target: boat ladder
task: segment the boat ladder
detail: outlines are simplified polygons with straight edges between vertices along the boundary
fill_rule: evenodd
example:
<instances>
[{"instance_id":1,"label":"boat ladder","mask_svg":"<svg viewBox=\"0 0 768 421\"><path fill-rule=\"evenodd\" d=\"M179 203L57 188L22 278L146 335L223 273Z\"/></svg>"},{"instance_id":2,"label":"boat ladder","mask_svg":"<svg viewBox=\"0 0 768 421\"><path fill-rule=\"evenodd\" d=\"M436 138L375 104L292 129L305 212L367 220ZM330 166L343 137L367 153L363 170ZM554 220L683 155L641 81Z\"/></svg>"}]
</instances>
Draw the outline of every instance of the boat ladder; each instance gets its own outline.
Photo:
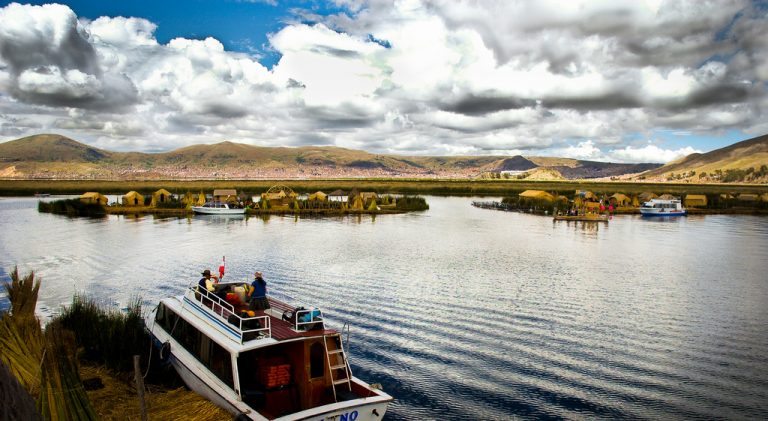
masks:
<instances>
[{"instance_id":1,"label":"boat ladder","mask_svg":"<svg viewBox=\"0 0 768 421\"><path fill-rule=\"evenodd\" d=\"M328 367L330 371L332 383L332 388L335 402L338 402L337 387L345 385L348 390L351 391L351 380L352 376L350 367L342 343L341 335L337 333L332 335L324 335L323 338L326 351L326 358ZM332 342L335 346L335 349L330 349L329 346Z\"/></svg>"}]
</instances>

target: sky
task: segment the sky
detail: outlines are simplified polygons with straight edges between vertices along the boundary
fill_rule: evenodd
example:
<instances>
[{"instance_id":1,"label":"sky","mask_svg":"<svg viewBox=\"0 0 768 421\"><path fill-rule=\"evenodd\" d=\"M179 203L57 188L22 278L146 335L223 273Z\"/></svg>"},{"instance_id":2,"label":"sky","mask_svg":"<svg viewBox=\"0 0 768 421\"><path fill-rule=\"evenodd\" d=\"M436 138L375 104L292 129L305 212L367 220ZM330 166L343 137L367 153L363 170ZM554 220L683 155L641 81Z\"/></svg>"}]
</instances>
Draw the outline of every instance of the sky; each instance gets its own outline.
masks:
<instances>
[{"instance_id":1,"label":"sky","mask_svg":"<svg viewBox=\"0 0 768 421\"><path fill-rule=\"evenodd\" d=\"M504 0L212 0L92 1L14 3L0 2L0 142L40 133L59 133L93 146L114 151L160 152L190 145L231 141L261 146L335 146L384 154L415 155L503 155L554 156L613 162L667 162L695 152L706 152L768 132L768 2L733 0L544 0L526 1Z\"/></svg>"}]
</instances>

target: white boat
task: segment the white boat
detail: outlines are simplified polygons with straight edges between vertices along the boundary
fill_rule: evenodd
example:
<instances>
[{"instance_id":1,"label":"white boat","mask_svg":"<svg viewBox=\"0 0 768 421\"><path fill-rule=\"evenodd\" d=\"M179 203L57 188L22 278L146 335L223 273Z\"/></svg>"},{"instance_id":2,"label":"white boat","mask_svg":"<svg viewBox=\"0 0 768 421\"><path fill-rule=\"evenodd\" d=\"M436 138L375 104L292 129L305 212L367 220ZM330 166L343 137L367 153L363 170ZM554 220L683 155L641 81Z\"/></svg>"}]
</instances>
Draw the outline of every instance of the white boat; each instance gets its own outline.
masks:
<instances>
[{"instance_id":1,"label":"white boat","mask_svg":"<svg viewBox=\"0 0 768 421\"><path fill-rule=\"evenodd\" d=\"M640 208L640 211L643 216L682 216L686 215L687 211L682 205L681 200L677 199L660 199L656 198L644 203Z\"/></svg>"},{"instance_id":2,"label":"white boat","mask_svg":"<svg viewBox=\"0 0 768 421\"><path fill-rule=\"evenodd\" d=\"M224 215L240 215L245 214L246 210L245 208L236 208L230 207L228 203L222 202L207 202L202 206L193 206L192 209L194 213L201 214Z\"/></svg>"},{"instance_id":3,"label":"white boat","mask_svg":"<svg viewBox=\"0 0 768 421\"><path fill-rule=\"evenodd\" d=\"M197 287L188 288L182 296L163 299L154 310L147 315L145 322L163 359L171 363L188 387L241 419L262 420L345 420L350 421L381 420L393 398L381 390L353 376L342 341L341 331L327 328L320 309L295 308L272 297L268 297L271 309L255 310L251 314L241 313L249 307L241 301L242 290L238 291L242 283L217 284L217 294L197 292ZM225 300L218 297L227 291L231 291Z\"/></svg>"}]
</instances>

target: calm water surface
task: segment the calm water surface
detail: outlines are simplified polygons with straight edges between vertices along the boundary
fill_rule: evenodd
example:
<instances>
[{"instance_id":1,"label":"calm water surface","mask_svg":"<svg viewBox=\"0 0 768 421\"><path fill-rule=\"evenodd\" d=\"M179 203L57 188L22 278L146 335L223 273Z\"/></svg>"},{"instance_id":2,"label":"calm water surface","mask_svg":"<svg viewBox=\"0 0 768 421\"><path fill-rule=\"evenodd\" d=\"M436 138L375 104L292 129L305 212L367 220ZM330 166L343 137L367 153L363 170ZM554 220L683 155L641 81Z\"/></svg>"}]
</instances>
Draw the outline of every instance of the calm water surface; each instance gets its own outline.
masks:
<instances>
[{"instance_id":1,"label":"calm water surface","mask_svg":"<svg viewBox=\"0 0 768 421\"><path fill-rule=\"evenodd\" d=\"M43 280L38 311L48 317L80 291L122 307L138 295L151 306L166 295L179 293L207 267L215 269L226 254L229 280L247 280L255 269L263 271L273 293L320 306L337 327L347 321L352 327L350 360L356 376L380 384L396 398L387 419L511 419L515 418L766 419L768 410L768 219L748 216L702 216L660 220L621 215L606 225L554 222L550 218L471 208L472 198L428 197L430 211L404 215L301 219L291 217L249 218L196 217L177 219L114 216L93 220L38 214L35 199L0 198L0 275L3 279L15 264L23 271L34 269Z\"/></svg>"}]
</instances>

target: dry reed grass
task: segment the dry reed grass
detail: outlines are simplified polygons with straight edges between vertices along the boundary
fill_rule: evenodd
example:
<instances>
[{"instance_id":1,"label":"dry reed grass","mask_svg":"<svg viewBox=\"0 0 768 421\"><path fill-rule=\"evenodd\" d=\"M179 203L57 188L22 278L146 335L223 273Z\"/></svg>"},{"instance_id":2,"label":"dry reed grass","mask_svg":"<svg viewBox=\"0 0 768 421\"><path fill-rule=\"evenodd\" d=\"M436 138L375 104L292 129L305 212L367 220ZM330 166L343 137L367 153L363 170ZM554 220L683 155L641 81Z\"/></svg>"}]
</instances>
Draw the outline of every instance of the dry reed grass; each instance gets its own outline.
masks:
<instances>
[{"instance_id":1,"label":"dry reed grass","mask_svg":"<svg viewBox=\"0 0 768 421\"><path fill-rule=\"evenodd\" d=\"M100 378L105 387L87 392L97 414L104 421L127 421L140 420L139 405L135 385L130 378L122 379L103 367L84 364L80 368L80 374L82 379ZM158 388L148 385L146 396L149 420L169 420L210 421L232 419L231 415L195 393L184 388L172 389L166 389Z\"/></svg>"}]
</instances>

